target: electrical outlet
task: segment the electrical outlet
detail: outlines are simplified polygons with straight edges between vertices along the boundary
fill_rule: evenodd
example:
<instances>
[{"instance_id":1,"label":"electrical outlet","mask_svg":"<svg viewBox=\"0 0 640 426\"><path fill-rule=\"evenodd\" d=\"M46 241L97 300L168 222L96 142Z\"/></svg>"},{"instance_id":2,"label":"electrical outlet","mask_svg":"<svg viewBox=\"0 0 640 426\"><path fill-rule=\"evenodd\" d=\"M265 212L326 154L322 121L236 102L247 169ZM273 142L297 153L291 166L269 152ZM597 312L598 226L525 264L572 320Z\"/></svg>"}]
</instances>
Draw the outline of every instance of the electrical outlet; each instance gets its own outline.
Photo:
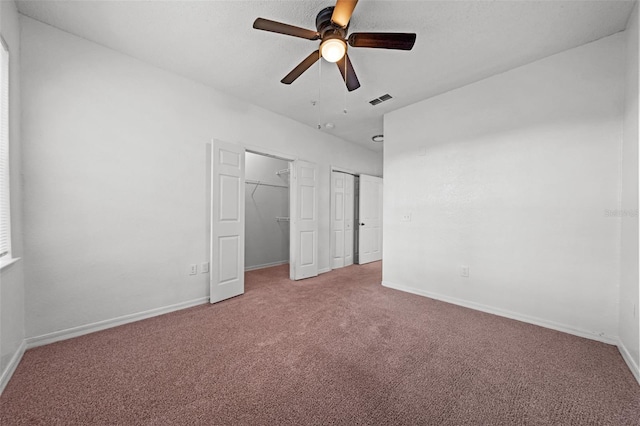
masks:
<instances>
[{"instance_id":1,"label":"electrical outlet","mask_svg":"<svg viewBox=\"0 0 640 426\"><path fill-rule=\"evenodd\" d=\"M410 222L411 220L411 213L409 212L404 214L403 214L401 218L401 221L406 222Z\"/></svg>"},{"instance_id":2,"label":"electrical outlet","mask_svg":"<svg viewBox=\"0 0 640 426\"><path fill-rule=\"evenodd\" d=\"M189 266L189 274L192 275L196 275L197 273L197 264L192 264L190 265Z\"/></svg>"},{"instance_id":3,"label":"electrical outlet","mask_svg":"<svg viewBox=\"0 0 640 426\"><path fill-rule=\"evenodd\" d=\"M205 262L201 264L201 273L208 273L209 271L209 263L207 262Z\"/></svg>"},{"instance_id":4,"label":"electrical outlet","mask_svg":"<svg viewBox=\"0 0 640 426\"><path fill-rule=\"evenodd\" d=\"M469 277L469 266L461 266L460 269L460 276L463 277Z\"/></svg>"}]
</instances>

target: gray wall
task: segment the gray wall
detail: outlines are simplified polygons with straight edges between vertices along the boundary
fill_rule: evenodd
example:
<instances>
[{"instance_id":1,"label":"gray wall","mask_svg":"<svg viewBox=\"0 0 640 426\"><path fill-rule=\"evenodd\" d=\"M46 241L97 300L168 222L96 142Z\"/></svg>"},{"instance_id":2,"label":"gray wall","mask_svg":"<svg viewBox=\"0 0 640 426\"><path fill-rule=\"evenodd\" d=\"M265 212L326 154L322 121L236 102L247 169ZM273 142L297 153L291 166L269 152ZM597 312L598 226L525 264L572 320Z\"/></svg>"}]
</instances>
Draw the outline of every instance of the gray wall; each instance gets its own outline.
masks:
<instances>
[{"instance_id":1,"label":"gray wall","mask_svg":"<svg viewBox=\"0 0 640 426\"><path fill-rule=\"evenodd\" d=\"M27 337L46 339L49 333L121 318L128 315L205 300L209 294L208 274L188 275L188 266L209 260L210 228L210 177L208 144L213 138L319 163L319 203L329 206L330 165L356 168L376 175L382 166L380 155L138 60L22 16L22 55L23 147L25 186L25 260ZM319 267L330 267L329 210L319 212Z\"/></svg>"},{"instance_id":2,"label":"gray wall","mask_svg":"<svg viewBox=\"0 0 640 426\"><path fill-rule=\"evenodd\" d=\"M384 257L383 280L388 284L435 297L608 342L617 343L618 321L620 242L620 218L605 213L619 208L625 49L624 35L620 33L583 45L392 112L385 117L384 183ZM460 266L470 266L470 277L461 277ZM408 223L400 219L409 212L412 218Z\"/></svg>"},{"instance_id":3,"label":"gray wall","mask_svg":"<svg viewBox=\"0 0 640 426\"><path fill-rule=\"evenodd\" d=\"M637 3L632 14L625 35L627 46L626 69L625 112L624 116L621 183L621 273L619 310L620 312L619 337L627 352L626 357L632 364L637 378L640 382L640 316L638 248L638 154L639 115L638 104L639 87L638 80L638 60L639 37L638 22L639 8Z\"/></svg>"},{"instance_id":4,"label":"gray wall","mask_svg":"<svg viewBox=\"0 0 640 426\"><path fill-rule=\"evenodd\" d=\"M17 10L13 1L0 1L0 32L8 45L10 53L10 146L11 218L12 254L14 258L23 256L22 199L22 150L20 128L20 34ZM9 364L19 352L25 336L24 295L24 282L23 261L21 260L4 268L0 272L0 375L3 379L0 383L0 391L8 373L7 367L16 367Z\"/></svg>"}]
</instances>

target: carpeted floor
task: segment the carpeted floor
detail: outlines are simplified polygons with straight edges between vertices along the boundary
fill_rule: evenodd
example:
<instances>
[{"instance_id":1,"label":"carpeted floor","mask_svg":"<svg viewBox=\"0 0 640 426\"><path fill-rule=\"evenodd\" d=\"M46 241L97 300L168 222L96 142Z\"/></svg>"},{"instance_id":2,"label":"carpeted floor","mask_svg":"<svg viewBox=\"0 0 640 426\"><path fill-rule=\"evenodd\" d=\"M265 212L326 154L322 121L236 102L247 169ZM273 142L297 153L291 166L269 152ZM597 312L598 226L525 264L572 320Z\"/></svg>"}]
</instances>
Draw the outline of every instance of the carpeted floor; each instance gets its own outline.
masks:
<instances>
[{"instance_id":1,"label":"carpeted floor","mask_svg":"<svg viewBox=\"0 0 640 426\"><path fill-rule=\"evenodd\" d=\"M287 265L247 273L245 295L220 303L192 308L27 351L0 399L0 424L5 425L25 424L66 425L78 424L161 425L207 424L260 425L280 424L463 425L640 425L640 389L615 347L581 338L381 287L381 263L349 267L299 282L289 282Z\"/></svg>"}]
</instances>

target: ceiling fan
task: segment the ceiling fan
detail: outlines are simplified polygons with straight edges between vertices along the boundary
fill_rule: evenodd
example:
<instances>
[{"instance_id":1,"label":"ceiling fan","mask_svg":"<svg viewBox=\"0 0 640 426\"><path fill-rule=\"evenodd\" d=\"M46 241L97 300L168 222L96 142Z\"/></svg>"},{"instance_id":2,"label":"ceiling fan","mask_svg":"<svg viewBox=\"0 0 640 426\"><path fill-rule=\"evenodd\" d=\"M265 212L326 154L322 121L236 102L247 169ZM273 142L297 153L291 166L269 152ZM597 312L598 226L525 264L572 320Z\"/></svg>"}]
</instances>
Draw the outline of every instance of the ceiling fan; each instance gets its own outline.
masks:
<instances>
[{"instance_id":1,"label":"ceiling fan","mask_svg":"<svg viewBox=\"0 0 640 426\"><path fill-rule=\"evenodd\" d=\"M320 11L316 18L316 31L306 29L258 17L253 24L253 28L311 40L321 40L320 47L306 58L280 81L285 84L290 84L295 80L322 56L326 61L336 63L348 90L352 91L361 87L347 52L347 44L351 47L377 48L403 50L412 50L416 39L416 33L393 33L371 32L352 33L347 38L347 32L352 13L358 0L337 0L335 7L327 7Z\"/></svg>"}]
</instances>

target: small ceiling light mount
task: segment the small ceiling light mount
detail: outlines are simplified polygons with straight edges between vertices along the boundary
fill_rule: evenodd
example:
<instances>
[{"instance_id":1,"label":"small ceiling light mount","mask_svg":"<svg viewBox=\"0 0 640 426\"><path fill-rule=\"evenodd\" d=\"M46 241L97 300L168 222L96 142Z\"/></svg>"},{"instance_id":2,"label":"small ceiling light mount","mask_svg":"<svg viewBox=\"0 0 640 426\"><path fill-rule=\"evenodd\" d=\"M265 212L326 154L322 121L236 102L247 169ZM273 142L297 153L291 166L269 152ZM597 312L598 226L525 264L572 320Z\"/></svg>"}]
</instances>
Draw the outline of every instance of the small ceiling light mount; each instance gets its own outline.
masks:
<instances>
[{"instance_id":1,"label":"small ceiling light mount","mask_svg":"<svg viewBox=\"0 0 640 426\"><path fill-rule=\"evenodd\" d=\"M325 126L327 129L331 129L335 128L335 124L331 122L329 122L325 124Z\"/></svg>"},{"instance_id":2,"label":"small ceiling light mount","mask_svg":"<svg viewBox=\"0 0 640 426\"><path fill-rule=\"evenodd\" d=\"M384 140L384 135L380 134L378 135L376 135L371 138L373 142L378 143L382 143Z\"/></svg>"}]
</instances>

